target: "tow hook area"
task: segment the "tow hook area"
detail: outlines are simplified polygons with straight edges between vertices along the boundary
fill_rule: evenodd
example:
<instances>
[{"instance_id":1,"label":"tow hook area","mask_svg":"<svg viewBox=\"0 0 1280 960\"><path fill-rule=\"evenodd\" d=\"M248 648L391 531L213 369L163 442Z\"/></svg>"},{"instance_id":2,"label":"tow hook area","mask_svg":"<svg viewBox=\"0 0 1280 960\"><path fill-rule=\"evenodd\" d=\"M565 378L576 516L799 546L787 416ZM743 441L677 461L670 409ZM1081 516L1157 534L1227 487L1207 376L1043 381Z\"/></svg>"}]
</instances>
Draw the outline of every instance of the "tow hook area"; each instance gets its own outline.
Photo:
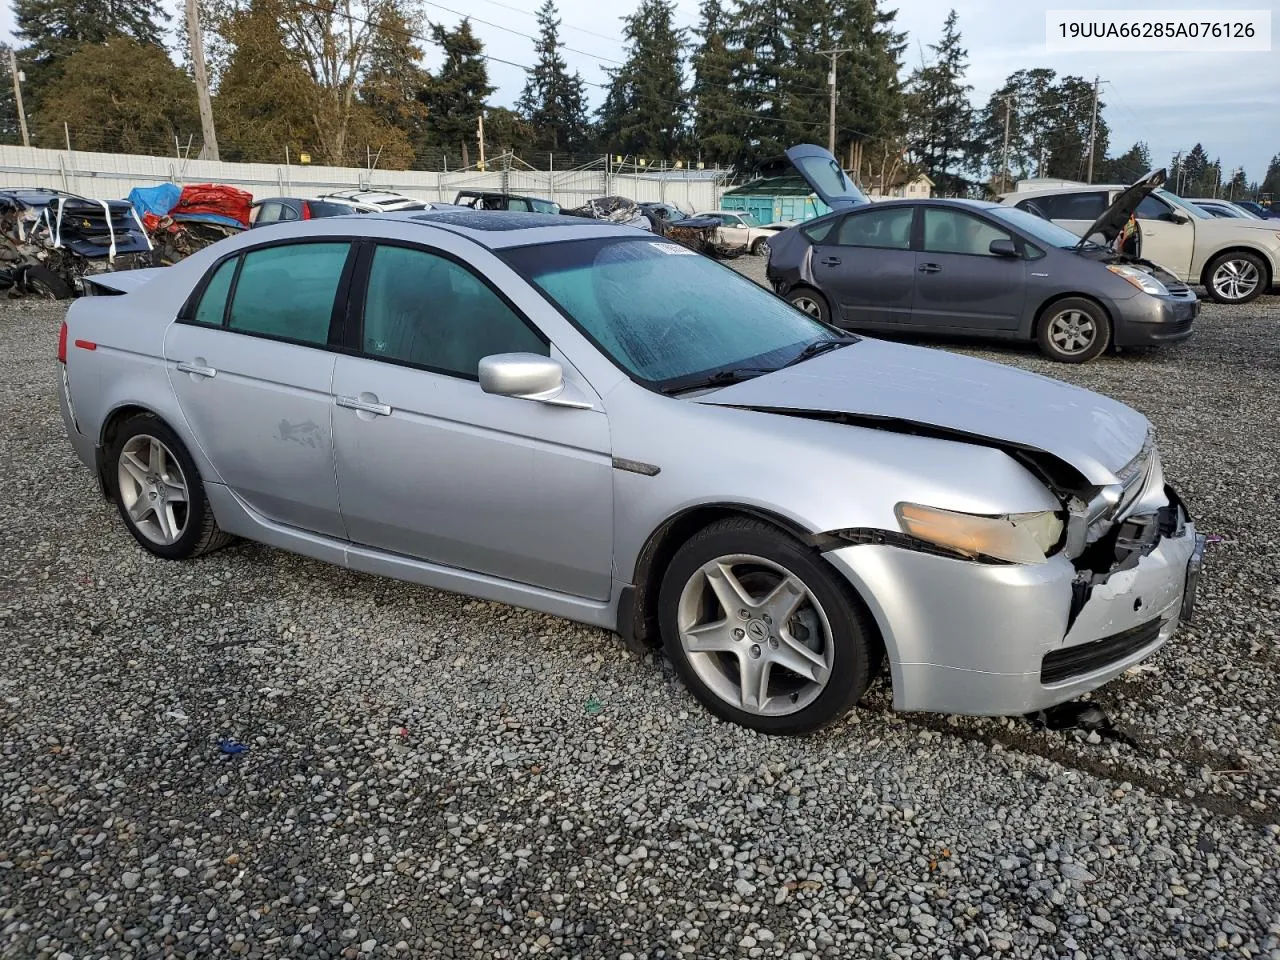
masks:
<instances>
[{"instance_id":1,"label":"tow hook area","mask_svg":"<svg viewBox=\"0 0 1280 960\"><path fill-rule=\"evenodd\" d=\"M1109 715L1098 704L1076 700L1024 715L1025 719L1037 730L1062 731L1077 729L1087 732L1092 743L1107 740L1121 743L1134 748L1140 748L1139 743L1126 731L1116 726Z\"/></svg>"}]
</instances>

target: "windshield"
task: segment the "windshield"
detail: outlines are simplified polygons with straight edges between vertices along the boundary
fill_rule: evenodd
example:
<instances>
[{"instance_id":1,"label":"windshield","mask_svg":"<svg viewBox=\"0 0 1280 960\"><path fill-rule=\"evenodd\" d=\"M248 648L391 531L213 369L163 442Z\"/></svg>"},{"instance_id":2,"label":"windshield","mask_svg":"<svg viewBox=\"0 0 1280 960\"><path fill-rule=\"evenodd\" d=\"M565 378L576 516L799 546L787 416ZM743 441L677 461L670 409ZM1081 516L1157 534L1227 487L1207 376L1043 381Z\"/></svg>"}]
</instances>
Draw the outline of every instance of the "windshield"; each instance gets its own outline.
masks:
<instances>
[{"instance_id":1,"label":"windshield","mask_svg":"<svg viewBox=\"0 0 1280 960\"><path fill-rule=\"evenodd\" d=\"M528 202L531 206L534 212L553 215L560 213L560 208L558 204L548 201L529 197Z\"/></svg>"},{"instance_id":2,"label":"windshield","mask_svg":"<svg viewBox=\"0 0 1280 960\"><path fill-rule=\"evenodd\" d=\"M759 226L760 224L758 220L753 214L747 213L738 214L748 226L755 227Z\"/></svg>"},{"instance_id":3,"label":"windshield","mask_svg":"<svg viewBox=\"0 0 1280 960\"><path fill-rule=\"evenodd\" d=\"M844 340L840 333L803 314L762 287L727 268L676 243L651 239L603 238L529 246L504 252L503 258L530 281L620 367L639 380L661 389L697 381L722 371L749 368L755 373L767 372L795 359L803 348L820 340Z\"/></svg>"},{"instance_id":4,"label":"windshield","mask_svg":"<svg viewBox=\"0 0 1280 960\"><path fill-rule=\"evenodd\" d=\"M1169 204L1197 219L1213 219L1212 215L1209 214L1178 196L1158 187L1153 193Z\"/></svg>"},{"instance_id":5,"label":"windshield","mask_svg":"<svg viewBox=\"0 0 1280 960\"><path fill-rule=\"evenodd\" d=\"M1014 207L1000 206L986 209L987 213L1009 224L1029 236L1047 245L1064 249L1079 247L1081 238L1068 230L1029 212Z\"/></svg>"}]
</instances>

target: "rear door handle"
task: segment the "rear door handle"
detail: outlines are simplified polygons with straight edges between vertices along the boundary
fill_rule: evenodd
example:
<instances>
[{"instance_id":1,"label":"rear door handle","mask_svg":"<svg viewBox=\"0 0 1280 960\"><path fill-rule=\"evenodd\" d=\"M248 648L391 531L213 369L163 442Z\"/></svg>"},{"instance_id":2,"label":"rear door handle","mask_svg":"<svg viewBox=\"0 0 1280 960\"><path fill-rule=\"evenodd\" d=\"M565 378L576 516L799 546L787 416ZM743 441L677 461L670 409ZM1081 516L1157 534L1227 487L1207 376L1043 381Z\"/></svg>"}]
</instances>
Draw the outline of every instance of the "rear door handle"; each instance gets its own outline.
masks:
<instances>
[{"instance_id":1,"label":"rear door handle","mask_svg":"<svg viewBox=\"0 0 1280 960\"><path fill-rule=\"evenodd\" d=\"M379 416L390 416L392 412L391 406L380 402L368 401L355 397L338 396L335 401L338 406Z\"/></svg>"},{"instance_id":2,"label":"rear door handle","mask_svg":"<svg viewBox=\"0 0 1280 960\"><path fill-rule=\"evenodd\" d=\"M218 370L204 364L203 358L198 358L192 362L185 361L177 363L177 370L198 377L212 378L216 376Z\"/></svg>"},{"instance_id":3,"label":"rear door handle","mask_svg":"<svg viewBox=\"0 0 1280 960\"><path fill-rule=\"evenodd\" d=\"M827 257L820 260L820 263L827 266L833 266L840 265L842 262L840 258L836 257Z\"/></svg>"},{"instance_id":4,"label":"rear door handle","mask_svg":"<svg viewBox=\"0 0 1280 960\"><path fill-rule=\"evenodd\" d=\"M933 263L926 263L921 265L917 268L919 272L928 273L940 273L942 268L938 265Z\"/></svg>"}]
</instances>

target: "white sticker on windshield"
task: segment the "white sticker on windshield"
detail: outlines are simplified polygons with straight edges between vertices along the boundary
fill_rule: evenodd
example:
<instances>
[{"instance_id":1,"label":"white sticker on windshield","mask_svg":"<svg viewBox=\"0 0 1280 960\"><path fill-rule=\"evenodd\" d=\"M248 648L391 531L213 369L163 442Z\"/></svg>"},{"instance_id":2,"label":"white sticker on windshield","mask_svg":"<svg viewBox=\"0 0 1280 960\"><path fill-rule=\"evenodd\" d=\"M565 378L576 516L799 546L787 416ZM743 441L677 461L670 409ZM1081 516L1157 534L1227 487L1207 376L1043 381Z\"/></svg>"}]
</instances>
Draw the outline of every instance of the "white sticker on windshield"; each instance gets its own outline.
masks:
<instances>
[{"instance_id":1,"label":"white sticker on windshield","mask_svg":"<svg viewBox=\"0 0 1280 960\"><path fill-rule=\"evenodd\" d=\"M673 243L667 243L651 242L650 245L664 254L671 255L697 255L695 251L689 249L681 245Z\"/></svg>"}]
</instances>

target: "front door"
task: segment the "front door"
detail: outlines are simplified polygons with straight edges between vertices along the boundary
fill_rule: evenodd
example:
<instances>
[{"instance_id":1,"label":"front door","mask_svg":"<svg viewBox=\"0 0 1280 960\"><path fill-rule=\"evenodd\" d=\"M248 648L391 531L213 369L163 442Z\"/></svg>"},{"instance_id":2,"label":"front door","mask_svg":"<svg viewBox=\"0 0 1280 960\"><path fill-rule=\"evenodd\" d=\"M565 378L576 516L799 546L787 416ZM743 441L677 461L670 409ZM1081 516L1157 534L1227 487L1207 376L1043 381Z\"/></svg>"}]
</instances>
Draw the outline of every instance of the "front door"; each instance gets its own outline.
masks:
<instances>
[{"instance_id":1,"label":"front door","mask_svg":"<svg viewBox=\"0 0 1280 960\"><path fill-rule=\"evenodd\" d=\"M360 354L338 357L333 383L336 462L343 517L351 540L391 552L582 597L605 600L611 590L613 534L612 471L608 421L602 410L572 409L483 393L476 377L481 357L516 352L551 355L554 349L523 317L468 267L439 251L382 243L372 250L358 341Z\"/></svg>"},{"instance_id":2,"label":"front door","mask_svg":"<svg viewBox=\"0 0 1280 960\"><path fill-rule=\"evenodd\" d=\"M345 240L270 245L230 258L215 268L194 311L169 326L163 346L169 378L193 437L227 486L253 509L273 521L334 537L344 537L333 467L331 384L335 354L328 349L336 296L351 246Z\"/></svg>"},{"instance_id":3,"label":"front door","mask_svg":"<svg viewBox=\"0 0 1280 960\"><path fill-rule=\"evenodd\" d=\"M909 205L865 208L846 215L813 250L811 267L814 278L832 303L837 321L854 326L866 325L877 326L897 325L909 323L916 283L916 264L911 242L914 208Z\"/></svg>"},{"instance_id":4,"label":"front door","mask_svg":"<svg viewBox=\"0 0 1280 960\"><path fill-rule=\"evenodd\" d=\"M1013 240L1012 234L983 218L952 207L925 207L922 211L922 240L916 258L917 279L912 312L912 324L933 329L1015 330L1019 327L1026 297L1026 261L1019 257L998 256L989 251L993 240Z\"/></svg>"},{"instance_id":5,"label":"front door","mask_svg":"<svg viewBox=\"0 0 1280 960\"><path fill-rule=\"evenodd\" d=\"M1183 280L1194 280L1190 273L1194 248L1196 221L1188 215L1177 212L1168 204L1154 195L1147 195L1139 204L1135 212L1140 234L1140 257L1154 262L1167 269Z\"/></svg>"}]
</instances>

